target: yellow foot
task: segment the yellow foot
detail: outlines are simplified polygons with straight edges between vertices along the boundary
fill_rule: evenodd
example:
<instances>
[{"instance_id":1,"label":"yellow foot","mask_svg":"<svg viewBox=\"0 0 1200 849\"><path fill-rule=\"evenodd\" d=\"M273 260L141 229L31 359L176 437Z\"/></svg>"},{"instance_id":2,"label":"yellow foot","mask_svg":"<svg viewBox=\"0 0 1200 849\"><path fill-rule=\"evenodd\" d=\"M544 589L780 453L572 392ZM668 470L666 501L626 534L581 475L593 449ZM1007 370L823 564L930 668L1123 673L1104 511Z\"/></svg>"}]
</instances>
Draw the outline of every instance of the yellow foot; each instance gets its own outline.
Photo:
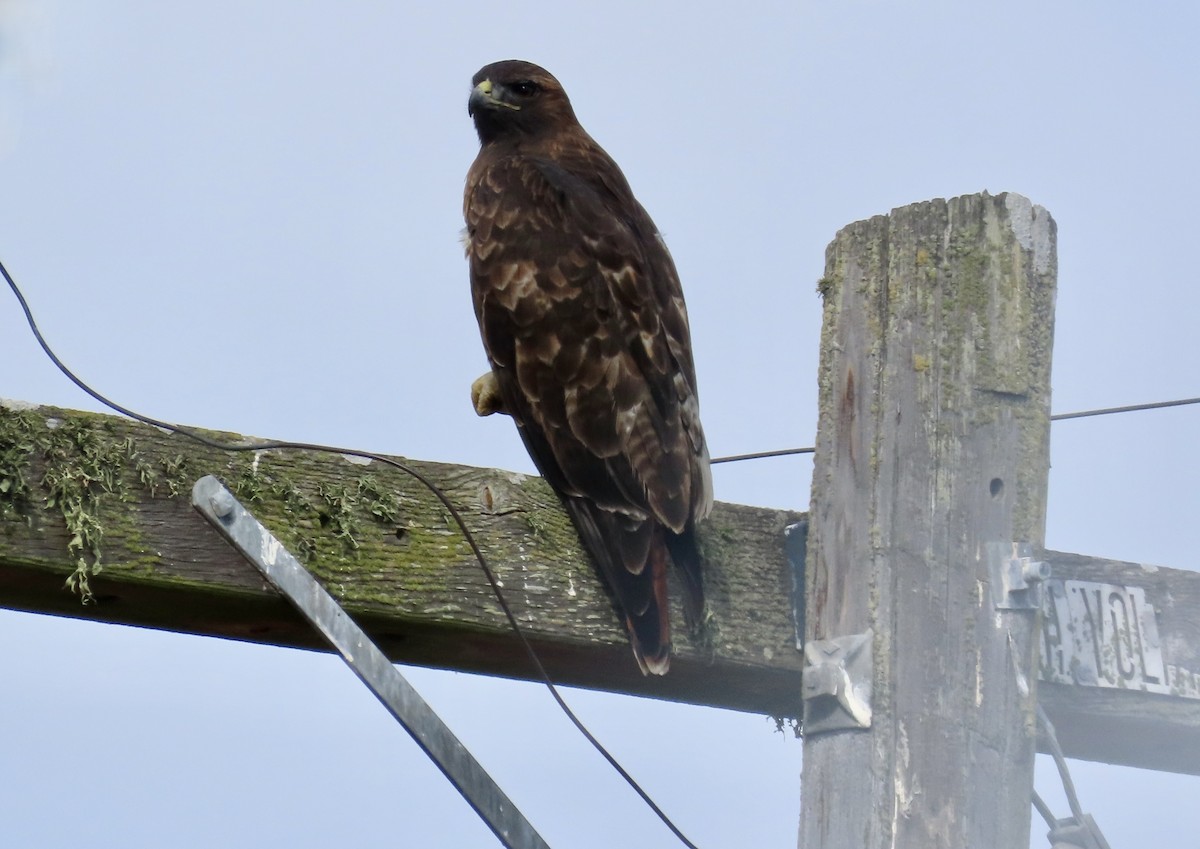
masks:
<instances>
[{"instance_id":1,"label":"yellow foot","mask_svg":"<svg viewBox=\"0 0 1200 849\"><path fill-rule=\"evenodd\" d=\"M480 416L487 416L496 413L508 414L504 407L497 380L493 372L489 371L481 376L472 383L471 390L471 398L476 413Z\"/></svg>"}]
</instances>

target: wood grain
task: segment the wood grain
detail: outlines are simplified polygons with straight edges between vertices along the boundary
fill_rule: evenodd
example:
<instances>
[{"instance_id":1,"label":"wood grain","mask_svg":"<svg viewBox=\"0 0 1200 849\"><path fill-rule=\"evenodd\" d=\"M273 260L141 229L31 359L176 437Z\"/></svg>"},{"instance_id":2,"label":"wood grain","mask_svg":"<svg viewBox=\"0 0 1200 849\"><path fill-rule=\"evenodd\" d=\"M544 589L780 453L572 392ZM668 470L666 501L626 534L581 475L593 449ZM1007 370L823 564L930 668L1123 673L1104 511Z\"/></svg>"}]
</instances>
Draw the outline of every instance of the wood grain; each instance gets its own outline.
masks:
<instances>
[{"instance_id":1,"label":"wood grain","mask_svg":"<svg viewBox=\"0 0 1200 849\"><path fill-rule=\"evenodd\" d=\"M987 546L1023 540L1038 546L1043 537L1048 459L1050 365L1055 277L1052 220L1019 196L981 194L912 205L844 228L827 250L818 429L809 540L806 640L873 633L874 660L871 728L809 734L805 737L800 846L840 849L885 846L920 849L1027 846L1032 779L1036 612L996 610L989 583Z\"/></svg>"}]
</instances>

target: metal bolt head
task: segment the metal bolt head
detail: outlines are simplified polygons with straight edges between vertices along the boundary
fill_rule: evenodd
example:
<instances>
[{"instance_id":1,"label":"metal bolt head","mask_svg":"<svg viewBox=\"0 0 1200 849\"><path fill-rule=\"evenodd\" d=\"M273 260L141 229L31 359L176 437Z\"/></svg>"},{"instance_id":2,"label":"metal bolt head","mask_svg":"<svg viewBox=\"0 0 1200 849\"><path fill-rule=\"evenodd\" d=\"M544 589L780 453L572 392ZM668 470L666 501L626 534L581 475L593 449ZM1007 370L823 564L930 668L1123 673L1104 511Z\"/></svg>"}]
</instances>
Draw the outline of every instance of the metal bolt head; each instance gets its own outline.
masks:
<instances>
[{"instance_id":1,"label":"metal bolt head","mask_svg":"<svg viewBox=\"0 0 1200 849\"><path fill-rule=\"evenodd\" d=\"M803 698L810 699L822 696L836 696L842 691L845 673L836 663L828 662L806 667L802 674L801 685Z\"/></svg>"},{"instance_id":2,"label":"metal bolt head","mask_svg":"<svg viewBox=\"0 0 1200 849\"><path fill-rule=\"evenodd\" d=\"M219 518L227 518L233 511L235 501L231 493L227 490L222 488L210 497L210 505L215 515Z\"/></svg>"},{"instance_id":3,"label":"metal bolt head","mask_svg":"<svg viewBox=\"0 0 1200 849\"><path fill-rule=\"evenodd\" d=\"M1052 572L1052 568L1048 562L1022 558L1022 577L1026 582L1033 583L1044 581L1050 579Z\"/></svg>"}]
</instances>

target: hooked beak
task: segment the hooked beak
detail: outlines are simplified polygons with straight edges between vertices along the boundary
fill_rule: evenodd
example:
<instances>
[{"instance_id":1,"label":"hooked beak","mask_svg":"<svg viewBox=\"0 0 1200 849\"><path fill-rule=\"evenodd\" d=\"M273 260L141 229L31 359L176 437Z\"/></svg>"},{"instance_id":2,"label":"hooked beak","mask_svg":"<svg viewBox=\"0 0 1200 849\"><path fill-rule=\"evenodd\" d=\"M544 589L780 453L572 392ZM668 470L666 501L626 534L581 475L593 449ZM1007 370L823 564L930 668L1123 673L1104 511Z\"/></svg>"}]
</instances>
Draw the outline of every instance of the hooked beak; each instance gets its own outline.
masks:
<instances>
[{"instance_id":1,"label":"hooked beak","mask_svg":"<svg viewBox=\"0 0 1200 849\"><path fill-rule=\"evenodd\" d=\"M505 96L507 93L503 86L494 86L491 80L485 79L475 86L470 95L468 106L468 112L470 116L474 116L477 109L488 109L505 108L519 111L521 107L506 100Z\"/></svg>"}]
</instances>

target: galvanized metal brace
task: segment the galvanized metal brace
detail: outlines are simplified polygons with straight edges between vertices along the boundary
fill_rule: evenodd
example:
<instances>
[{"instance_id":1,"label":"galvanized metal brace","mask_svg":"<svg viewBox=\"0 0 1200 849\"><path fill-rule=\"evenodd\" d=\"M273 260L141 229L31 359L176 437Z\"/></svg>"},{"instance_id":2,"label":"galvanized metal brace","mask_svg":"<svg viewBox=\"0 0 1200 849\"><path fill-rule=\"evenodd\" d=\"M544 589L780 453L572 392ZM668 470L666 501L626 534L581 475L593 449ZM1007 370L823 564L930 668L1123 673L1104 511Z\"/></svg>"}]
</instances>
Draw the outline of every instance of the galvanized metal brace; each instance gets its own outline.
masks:
<instances>
[{"instance_id":1,"label":"galvanized metal brace","mask_svg":"<svg viewBox=\"0 0 1200 849\"><path fill-rule=\"evenodd\" d=\"M1047 837L1051 844L1051 849L1110 849L1110 845L1099 829L1091 815L1085 813L1081 819L1071 818L1059 820L1055 826L1048 832Z\"/></svg>"},{"instance_id":2,"label":"galvanized metal brace","mask_svg":"<svg viewBox=\"0 0 1200 849\"><path fill-rule=\"evenodd\" d=\"M1042 605L1042 585L1051 575L1051 564L1033 559L1031 543L1026 542L988 542L985 548L994 605L997 610L1039 610Z\"/></svg>"},{"instance_id":3,"label":"galvanized metal brace","mask_svg":"<svg viewBox=\"0 0 1200 849\"><path fill-rule=\"evenodd\" d=\"M508 849L548 849L548 845L463 745L365 633L272 534L250 514L216 478L206 475L193 486L192 505L301 612L341 655L344 660L421 747Z\"/></svg>"},{"instance_id":4,"label":"galvanized metal brace","mask_svg":"<svg viewBox=\"0 0 1200 849\"><path fill-rule=\"evenodd\" d=\"M803 649L806 617L805 598L808 521L807 516L794 523L789 525L784 529L785 551L792 579L792 593L791 597L796 647L799 651Z\"/></svg>"},{"instance_id":5,"label":"galvanized metal brace","mask_svg":"<svg viewBox=\"0 0 1200 849\"><path fill-rule=\"evenodd\" d=\"M804 706L802 733L810 734L833 730L870 728L872 719L873 665L873 630L864 633L823 640L810 640L804 647L806 664L802 672L801 686Z\"/></svg>"}]
</instances>

